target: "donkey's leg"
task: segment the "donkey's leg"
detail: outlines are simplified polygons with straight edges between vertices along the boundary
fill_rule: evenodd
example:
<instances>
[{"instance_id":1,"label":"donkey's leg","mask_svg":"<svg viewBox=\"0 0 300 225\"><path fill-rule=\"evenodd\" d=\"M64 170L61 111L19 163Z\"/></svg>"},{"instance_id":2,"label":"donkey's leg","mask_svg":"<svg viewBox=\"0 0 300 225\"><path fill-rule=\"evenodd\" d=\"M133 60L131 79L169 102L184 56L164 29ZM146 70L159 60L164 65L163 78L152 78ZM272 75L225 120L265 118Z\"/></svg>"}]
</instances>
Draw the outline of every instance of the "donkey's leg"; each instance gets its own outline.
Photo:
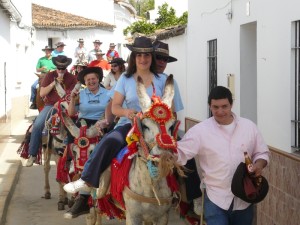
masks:
<instances>
[{"instance_id":1,"label":"donkey's leg","mask_svg":"<svg viewBox=\"0 0 300 225\"><path fill-rule=\"evenodd\" d=\"M168 217L169 219L168 213L166 213L162 215L157 222L157 223L154 224L158 225L167 225L168 223Z\"/></svg>"},{"instance_id":2,"label":"donkey's leg","mask_svg":"<svg viewBox=\"0 0 300 225\"><path fill-rule=\"evenodd\" d=\"M63 210L65 209L65 205L68 205L68 199L67 194L64 190L63 188L64 184L58 181L59 188L59 192L58 203L57 202L58 206L58 210ZM56 157L55 158L55 162L56 166L58 165L59 157L61 157L56 154L52 156Z\"/></svg>"},{"instance_id":3,"label":"donkey's leg","mask_svg":"<svg viewBox=\"0 0 300 225\"><path fill-rule=\"evenodd\" d=\"M102 218L100 214L98 213L96 213L96 224L94 225L102 225Z\"/></svg>"},{"instance_id":4,"label":"donkey's leg","mask_svg":"<svg viewBox=\"0 0 300 225\"><path fill-rule=\"evenodd\" d=\"M102 225L101 216L98 212L96 208L95 207L91 207L93 208L90 208L90 213L86 215L86 224L89 225Z\"/></svg>"},{"instance_id":5,"label":"donkey's leg","mask_svg":"<svg viewBox=\"0 0 300 225\"><path fill-rule=\"evenodd\" d=\"M50 164L51 154L50 150L48 146L43 146L44 156L44 168L45 180L45 184L44 189L45 193L44 195L45 199L50 199L51 197L50 186L49 179L49 175L51 167Z\"/></svg>"},{"instance_id":6,"label":"donkey's leg","mask_svg":"<svg viewBox=\"0 0 300 225\"><path fill-rule=\"evenodd\" d=\"M139 225L143 224L143 220L140 216L132 215L129 213L128 208L126 211L126 225Z\"/></svg>"}]
</instances>

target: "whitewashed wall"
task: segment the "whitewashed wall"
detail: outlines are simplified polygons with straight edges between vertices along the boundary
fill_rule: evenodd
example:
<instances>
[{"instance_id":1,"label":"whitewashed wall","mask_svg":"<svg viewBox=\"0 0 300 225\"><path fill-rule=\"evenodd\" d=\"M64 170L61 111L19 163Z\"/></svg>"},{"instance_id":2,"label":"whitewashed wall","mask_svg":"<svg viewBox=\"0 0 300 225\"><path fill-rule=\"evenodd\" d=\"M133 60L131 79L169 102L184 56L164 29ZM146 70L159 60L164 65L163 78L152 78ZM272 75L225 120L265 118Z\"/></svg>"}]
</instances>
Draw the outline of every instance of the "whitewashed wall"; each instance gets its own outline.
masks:
<instances>
[{"instance_id":1,"label":"whitewashed wall","mask_svg":"<svg viewBox=\"0 0 300 225\"><path fill-rule=\"evenodd\" d=\"M219 1L189 1L189 28L187 49L188 53L187 59L188 63L187 74L187 115L200 120L207 118L208 73L207 58L207 41L217 38L218 44L218 85L227 86L227 74L231 73L235 75L235 87L236 99L234 103L234 110L239 116L241 103L240 101L243 91L240 87L240 40L240 26L256 21L257 45L257 123L267 143L272 146L288 152L291 151L291 142L292 136L291 125L292 105L294 104L291 99L293 94L291 61L292 31L292 21L299 20L300 16L299 12L300 2L296 0L278 1L273 1L269 0L263 1L256 0L250 1L245 0L237 1L217 0ZM231 20L228 19L226 13L232 8L233 16ZM250 2L250 15L247 15L246 2ZM195 96L198 96L195 102Z\"/></svg>"},{"instance_id":2,"label":"whitewashed wall","mask_svg":"<svg viewBox=\"0 0 300 225\"><path fill-rule=\"evenodd\" d=\"M0 28L1 26L0 35L0 47L3 51L0 51L0 101L2 106L0 108L0 118L4 116L5 114L5 79L9 79L7 75L4 74L5 64L9 61L10 57L10 23L9 19L2 9L1 11L0 9Z\"/></svg>"},{"instance_id":3,"label":"whitewashed wall","mask_svg":"<svg viewBox=\"0 0 300 225\"><path fill-rule=\"evenodd\" d=\"M4 13L4 9L0 11L0 48L2 49L0 53L0 97L1 101L0 117L3 117L6 112L11 122L17 123L19 120L24 118L26 113L26 101L29 97L30 93L30 78L31 74L28 74L29 63L31 48L32 47L30 26L31 26L31 0L25 0L21 2L13 2L16 9L20 12L22 19L20 24L10 21L9 17ZM18 105L18 109L13 111L14 105ZM6 84L6 101L5 98L5 82ZM6 78L4 77L6 72ZM27 107L28 109L28 102Z\"/></svg>"},{"instance_id":4,"label":"whitewashed wall","mask_svg":"<svg viewBox=\"0 0 300 225\"><path fill-rule=\"evenodd\" d=\"M187 65L186 56L187 52L186 51L186 44L187 36L188 35L185 34L175 37L169 39L161 40L162 41L169 44L169 51L170 55L178 59L178 61L170 63L168 63L165 73L169 74L173 74L175 79L178 84L180 91L180 92L184 106L184 110L180 111L177 116L180 121L181 121L181 125L180 130L184 130L184 118L185 118L188 107L189 107L187 103L187 84L186 86L187 78Z\"/></svg>"}]
</instances>

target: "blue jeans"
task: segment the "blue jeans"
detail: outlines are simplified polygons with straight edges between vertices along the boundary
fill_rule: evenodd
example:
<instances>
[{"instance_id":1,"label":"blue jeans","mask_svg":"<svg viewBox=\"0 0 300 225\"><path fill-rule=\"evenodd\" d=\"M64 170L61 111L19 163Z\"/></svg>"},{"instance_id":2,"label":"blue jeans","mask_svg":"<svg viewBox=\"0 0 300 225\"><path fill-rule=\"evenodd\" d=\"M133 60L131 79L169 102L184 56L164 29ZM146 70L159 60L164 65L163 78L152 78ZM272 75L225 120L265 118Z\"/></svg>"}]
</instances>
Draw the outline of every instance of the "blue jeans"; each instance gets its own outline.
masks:
<instances>
[{"instance_id":1,"label":"blue jeans","mask_svg":"<svg viewBox=\"0 0 300 225\"><path fill-rule=\"evenodd\" d=\"M206 221L207 225L252 225L253 215L253 205L251 205L247 208L243 210L232 210L233 208L233 201L231 204L229 209L225 210L217 206L217 205L210 201L206 193L205 192L204 199L204 217Z\"/></svg>"},{"instance_id":2,"label":"blue jeans","mask_svg":"<svg viewBox=\"0 0 300 225\"><path fill-rule=\"evenodd\" d=\"M38 78L31 86L31 93L30 102L35 102L35 100L37 92Z\"/></svg>"},{"instance_id":3,"label":"blue jeans","mask_svg":"<svg viewBox=\"0 0 300 225\"><path fill-rule=\"evenodd\" d=\"M42 139L42 132L44 128L45 122L45 121L49 119L50 115L47 119L47 116L49 112L52 108L54 106L50 105L46 105L36 118L33 124L33 129L32 129L30 141L29 146L29 154L32 156L36 156L40 147ZM55 111L57 110L53 110L53 113L57 112Z\"/></svg>"}]
</instances>

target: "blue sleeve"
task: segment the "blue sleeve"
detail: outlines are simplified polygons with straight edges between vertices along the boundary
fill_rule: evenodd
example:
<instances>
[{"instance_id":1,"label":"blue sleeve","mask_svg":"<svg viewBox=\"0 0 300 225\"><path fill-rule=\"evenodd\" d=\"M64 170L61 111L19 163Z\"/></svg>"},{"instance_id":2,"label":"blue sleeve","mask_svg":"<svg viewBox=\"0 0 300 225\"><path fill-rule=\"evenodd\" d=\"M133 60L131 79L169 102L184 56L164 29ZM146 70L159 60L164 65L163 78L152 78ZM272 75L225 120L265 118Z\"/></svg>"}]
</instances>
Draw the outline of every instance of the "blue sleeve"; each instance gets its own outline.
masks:
<instances>
[{"instance_id":1,"label":"blue sleeve","mask_svg":"<svg viewBox=\"0 0 300 225\"><path fill-rule=\"evenodd\" d=\"M178 85L175 79L174 81L174 99L173 103L174 103L175 112L177 112L183 110L184 108L181 97Z\"/></svg>"},{"instance_id":2,"label":"blue sleeve","mask_svg":"<svg viewBox=\"0 0 300 225\"><path fill-rule=\"evenodd\" d=\"M125 88L124 84L125 85L126 78L123 73L118 80L115 87L114 91L116 91L123 95L124 97L125 95L125 90L124 86Z\"/></svg>"}]
</instances>

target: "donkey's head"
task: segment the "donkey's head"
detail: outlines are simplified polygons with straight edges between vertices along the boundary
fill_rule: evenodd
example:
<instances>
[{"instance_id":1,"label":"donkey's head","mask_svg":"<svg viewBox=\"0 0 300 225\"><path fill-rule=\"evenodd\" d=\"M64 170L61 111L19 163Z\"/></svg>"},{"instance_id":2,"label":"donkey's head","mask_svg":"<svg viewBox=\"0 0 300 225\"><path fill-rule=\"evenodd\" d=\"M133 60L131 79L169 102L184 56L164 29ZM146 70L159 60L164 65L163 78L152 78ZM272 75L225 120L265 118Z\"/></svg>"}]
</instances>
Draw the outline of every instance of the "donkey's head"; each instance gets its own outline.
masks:
<instances>
[{"instance_id":1,"label":"donkey's head","mask_svg":"<svg viewBox=\"0 0 300 225\"><path fill-rule=\"evenodd\" d=\"M177 151L177 132L179 125L174 116L171 109L174 95L174 84L173 75L170 75L166 82L163 97L161 98L155 95L155 91L151 98L147 95L146 89L141 78L138 76L137 91L140 105L143 113L135 118L134 129L136 133L138 133L140 145L139 154L148 161L150 160L158 165L160 177L164 177L173 172L174 167L179 168L176 162L174 155Z\"/></svg>"},{"instance_id":2,"label":"donkey's head","mask_svg":"<svg viewBox=\"0 0 300 225\"><path fill-rule=\"evenodd\" d=\"M73 145L72 143L71 148L75 157L76 161L76 167L80 169L83 169L84 164L93 150L96 144L98 143L99 139L99 133L95 125L92 126L88 128L86 123L84 120L80 120L81 125L79 129L73 121L68 115L63 105L61 105L62 107L62 111L61 113L64 124L71 134L75 139Z\"/></svg>"}]
</instances>

